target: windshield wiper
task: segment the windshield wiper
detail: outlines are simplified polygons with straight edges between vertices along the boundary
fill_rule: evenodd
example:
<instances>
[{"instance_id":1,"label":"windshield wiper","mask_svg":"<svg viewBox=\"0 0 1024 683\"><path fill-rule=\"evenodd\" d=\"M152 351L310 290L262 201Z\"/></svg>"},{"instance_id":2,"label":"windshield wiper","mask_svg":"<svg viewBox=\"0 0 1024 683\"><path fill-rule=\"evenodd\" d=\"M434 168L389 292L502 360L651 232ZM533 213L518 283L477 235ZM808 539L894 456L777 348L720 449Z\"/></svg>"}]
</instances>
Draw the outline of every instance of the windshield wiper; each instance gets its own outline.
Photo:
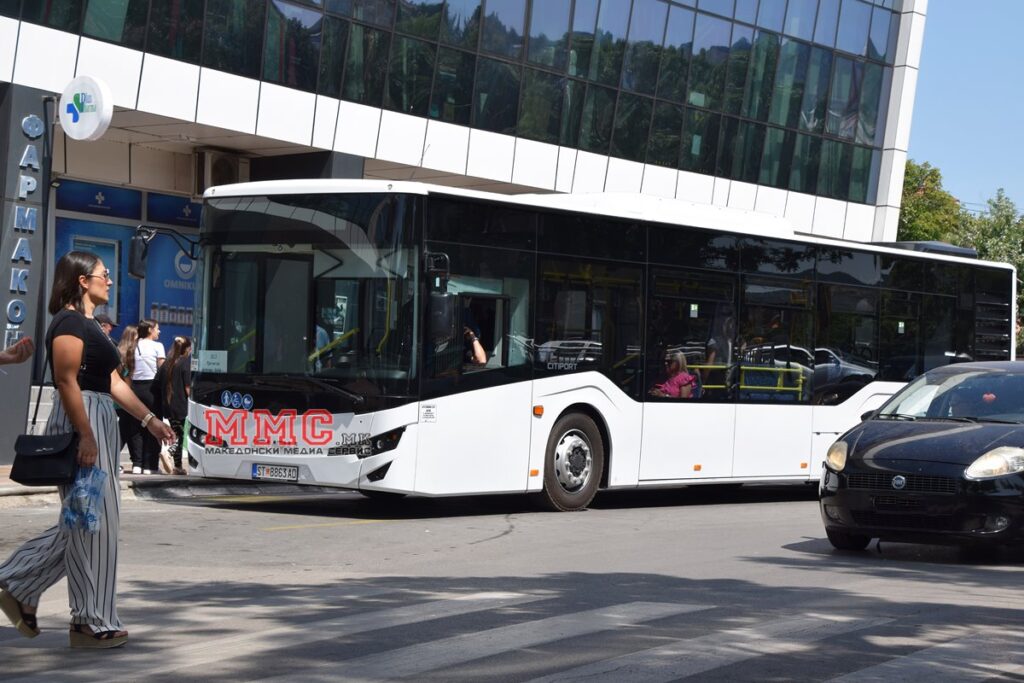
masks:
<instances>
[{"instance_id":1,"label":"windshield wiper","mask_svg":"<svg viewBox=\"0 0 1024 683\"><path fill-rule=\"evenodd\" d=\"M885 413L877 415L877 419L888 419L908 421L914 421L918 419L917 416L906 414L894 413L890 413L886 414Z\"/></svg>"},{"instance_id":2,"label":"windshield wiper","mask_svg":"<svg viewBox=\"0 0 1024 683\"><path fill-rule=\"evenodd\" d=\"M268 385L275 384L274 379L306 382L312 385L330 392L342 395L348 398L354 403L358 405L365 402L365 397L359 394L323 381L304 375L285 374L270 378L254 378L254 384L261 384ZM281 386L280 380L276 385Z\"/></svg>"},{"instance_id":3,"label":"windshield wiper","mask_svg":"<svg viewBox=\"0 0 1024 683\"><path fill-rule=\"evenodd\" d=\"M995 418L968 416L959 416L951 417L936 418L945 420L962 422L979 423L1013 424L1021 424L1021 421Z\"/></svg>"}]
</instances>

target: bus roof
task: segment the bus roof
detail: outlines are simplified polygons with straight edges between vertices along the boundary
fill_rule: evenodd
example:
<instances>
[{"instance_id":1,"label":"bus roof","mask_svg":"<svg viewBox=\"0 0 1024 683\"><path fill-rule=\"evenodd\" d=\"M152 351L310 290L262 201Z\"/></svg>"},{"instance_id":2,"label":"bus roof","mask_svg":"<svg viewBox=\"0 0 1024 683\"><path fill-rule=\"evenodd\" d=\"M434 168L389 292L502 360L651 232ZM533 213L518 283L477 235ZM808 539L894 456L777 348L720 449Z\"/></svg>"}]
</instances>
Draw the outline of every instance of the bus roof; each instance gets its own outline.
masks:
<instances>
[{"instance_id":1,"label":"bus roof","mask_svg":"<svg viewBox=\"0 0 1024 683\"><path fill-rule=\"evenodd\" d=\"M419 182L366 179L298 179L250 182L210 187L204 194L204 199L261 195L327 194L340 193L384 193L453 196L527 207L554 209L735 233L794 240L806 243L866 249L875 252L909 257L907 246L895 247L890 243L873 243L824 237L797 232L793 224L782 218L759 212L632 193L547 193L501 194ZM959 262L1014 269L1010 264L985 261L950 252L944 253L915 251L913 256L930 260Z\"/></svg>"}]
</instances>

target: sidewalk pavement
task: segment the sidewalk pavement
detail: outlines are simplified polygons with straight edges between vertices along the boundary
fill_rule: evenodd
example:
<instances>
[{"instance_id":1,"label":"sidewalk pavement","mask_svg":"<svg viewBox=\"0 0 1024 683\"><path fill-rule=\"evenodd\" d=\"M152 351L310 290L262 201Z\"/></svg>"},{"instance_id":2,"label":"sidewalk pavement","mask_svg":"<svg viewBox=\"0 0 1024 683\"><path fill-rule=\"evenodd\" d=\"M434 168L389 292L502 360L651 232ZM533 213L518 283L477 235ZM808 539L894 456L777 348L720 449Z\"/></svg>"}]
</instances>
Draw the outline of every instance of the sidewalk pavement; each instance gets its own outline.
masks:
<instances>
[{"instance_id":1,"label":"sidewalk pavement","mask_svg":"<svg viewBox=\"0 0 1024 683\"><path fill-rule=\"evenodd\" d=\"M257 495L284 495L315 492L334 493L342 490L322 487L300 486L295 484L202 478L185 475L132 475L130 460L122 461L123 471L119 477L122 499L175 499L212 496ZM0 507L28 503L60 503L56 487L26 487L9 480L11 466L0 466Z\"/></svg>"}]
</instances>

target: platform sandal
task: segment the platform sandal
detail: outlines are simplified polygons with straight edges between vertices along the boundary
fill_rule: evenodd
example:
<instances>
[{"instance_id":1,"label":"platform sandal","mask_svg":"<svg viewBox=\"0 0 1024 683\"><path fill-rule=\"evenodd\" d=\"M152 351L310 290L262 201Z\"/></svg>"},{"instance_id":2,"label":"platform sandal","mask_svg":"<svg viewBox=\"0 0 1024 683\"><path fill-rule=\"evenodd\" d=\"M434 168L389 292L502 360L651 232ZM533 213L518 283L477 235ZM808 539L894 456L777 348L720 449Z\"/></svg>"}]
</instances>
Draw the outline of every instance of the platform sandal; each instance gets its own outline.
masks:
<instances>
[{"instance_id":1,"label":"platform sandal","mask_svg":"<svg viewBox=\"0 0 1024 683\"><path fill-rule=\"evenodd\" d=\"M0 608L19 632L24 636L28 638L34 638L40 634L37 621L36 615L27 613L23 610L20 602L11 594L4 590L0 590Z\"/></svg>"},{"instance_id":2,"label":"platform sandal","mask_svg":"<svg viewBox=\"0 0 1024 683\"><path fill-rule=\"evenodd\" d=\"M128 631L104 631L94 632L89 626L78 624L72 624L69 633L69 643L71 648L82 648L107 649L120 647L128 642Z\"/></svg>"}]
</instances>

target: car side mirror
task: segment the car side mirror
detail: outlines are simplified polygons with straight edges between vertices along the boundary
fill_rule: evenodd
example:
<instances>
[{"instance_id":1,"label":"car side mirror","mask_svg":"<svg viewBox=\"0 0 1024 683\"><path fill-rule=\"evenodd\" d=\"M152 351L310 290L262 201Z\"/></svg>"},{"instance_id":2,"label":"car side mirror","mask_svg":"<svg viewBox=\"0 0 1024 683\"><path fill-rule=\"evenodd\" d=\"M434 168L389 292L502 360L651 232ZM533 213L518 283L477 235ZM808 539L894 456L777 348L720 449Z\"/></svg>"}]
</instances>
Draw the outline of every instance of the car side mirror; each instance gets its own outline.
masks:
<instances>
[{"instance_id":1,"label":"car side mirror","mask_svg":"<svg viewBox=\"0 0 1024 683\"><path fill-rule=\"evenodd\" d=\"M145 277L146 273L146 264L148 248L148 240L145 236L139 235L135 235L130 239L129 252L129 260L128 271L130 276L140 279Z\"/></svg>"},{"instance_id":2,"label":"car side mirror","mask_svg":"<svg viewBox=\"0 0 1024 683\"><path fill-rule=\"evenodd\" d=\"M876 413L876 410L871 410L864 413L860 416L861 421L865 421L873 418Z\"/></svg>"}]
</instances>

